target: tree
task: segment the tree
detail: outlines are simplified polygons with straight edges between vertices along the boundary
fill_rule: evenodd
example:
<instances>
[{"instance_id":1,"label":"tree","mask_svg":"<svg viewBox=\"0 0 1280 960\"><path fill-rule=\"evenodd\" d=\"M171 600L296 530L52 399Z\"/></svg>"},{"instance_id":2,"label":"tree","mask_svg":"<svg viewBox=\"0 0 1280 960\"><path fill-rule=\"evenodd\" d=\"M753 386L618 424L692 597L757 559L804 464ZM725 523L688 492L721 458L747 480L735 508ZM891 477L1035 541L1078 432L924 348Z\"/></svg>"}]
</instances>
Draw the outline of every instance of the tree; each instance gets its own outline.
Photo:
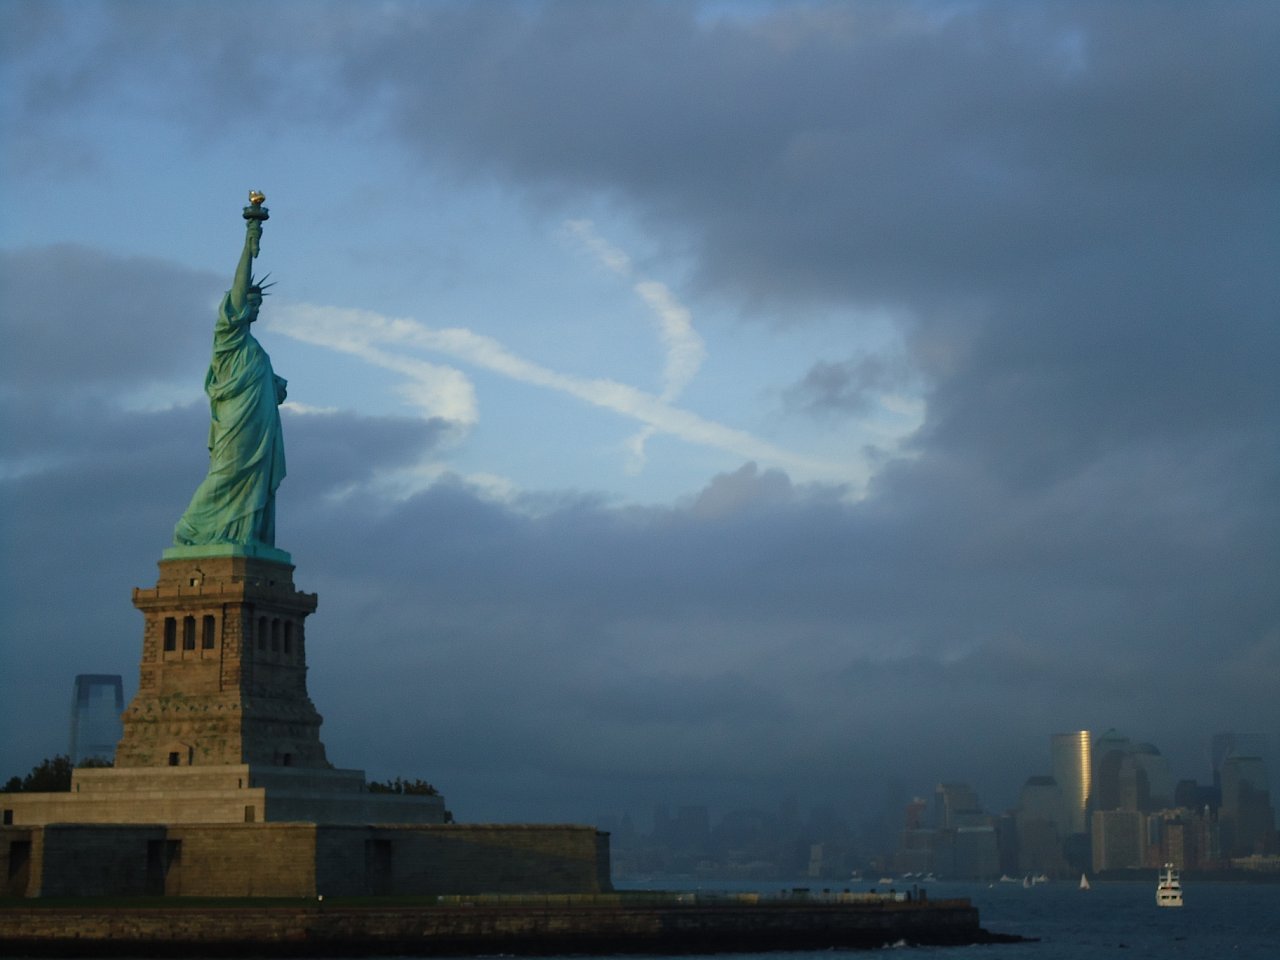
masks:
<instances>
[{"instance_id":1,"label":"tree","mask_svg":"<svg viewBox=\"0 0 1280 960\"><path fill-rule=\"evenodd\" d=\"M408 781L398 777L393 781L370 781L367 786L368 792L375 793L432 796L437 796L439 792L434 786L420 779Z\"/></svg>"},{"instance_id":2,"label":"tree","mask_svg":"<svg viewBox=\"0 0 1280 960\"><path fill-rule=\"evenodd\" d=\"M65 792L71 789L71 775L73 767L68 755L58 755L42 760L25 778L11 777L0 790L7 793L24 792Z\"/></svg>"}]
</instances>

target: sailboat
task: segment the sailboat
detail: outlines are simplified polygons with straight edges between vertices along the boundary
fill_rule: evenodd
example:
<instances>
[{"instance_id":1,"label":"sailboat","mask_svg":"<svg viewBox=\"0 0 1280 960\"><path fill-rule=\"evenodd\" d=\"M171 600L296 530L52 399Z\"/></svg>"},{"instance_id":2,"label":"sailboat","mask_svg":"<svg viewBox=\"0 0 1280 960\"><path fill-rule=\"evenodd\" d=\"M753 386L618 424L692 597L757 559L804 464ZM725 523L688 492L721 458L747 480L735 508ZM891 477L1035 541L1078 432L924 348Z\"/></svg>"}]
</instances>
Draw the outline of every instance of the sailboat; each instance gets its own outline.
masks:
<instances>
[{"instance_id":1,"label":"sailboat","mask_svg":"<svg viewBox=\"0 0 1280 960\"><path fill-rule=\"evenodd\" d=\"M1082 873L1078 889L1086 891L1092 888L1091 887L1086 874Z\"/></svg>"}]
</instances>

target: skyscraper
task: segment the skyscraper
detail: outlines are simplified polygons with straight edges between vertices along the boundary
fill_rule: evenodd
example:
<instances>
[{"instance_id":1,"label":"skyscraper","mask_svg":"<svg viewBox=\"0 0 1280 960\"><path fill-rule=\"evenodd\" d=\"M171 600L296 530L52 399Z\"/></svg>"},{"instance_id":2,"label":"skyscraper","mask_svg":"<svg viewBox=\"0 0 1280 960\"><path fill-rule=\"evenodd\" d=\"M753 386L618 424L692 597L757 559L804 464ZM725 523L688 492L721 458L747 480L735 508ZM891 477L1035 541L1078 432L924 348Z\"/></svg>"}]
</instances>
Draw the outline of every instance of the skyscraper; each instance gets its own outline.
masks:
<instances>
[{"instance_id":1,"label":"skyscraper","mask_svg":"<svg viewBox=\"0 0 1280 960\"><path fill-rule=\"evenodd\" d=\"M1024 873L1044 873L1061 877L1066 873L1063 855L1063 825L1066 821L1061 791L1052 776L1032 776L1025 782L1020 794L1016 815L1016 832L1019 870Z\"/></svg>"},{"instance_id":2,"label":"skyscraper","mask_svg":"<svg viewBox=\"0 0 1280 960\"><path fill-rule=\"evenodd\" d=\"M121 714L124 708L121 675L82 674L75 677L71 715L69 756L73 765L78 766L87 760L113 761L117 744L122 736Z\"/></svg>"},{"instance_id":3,"label":"skyscraper","mask_svg":"<svg viewBox=\"0 0 1280 960\"><path fill-rule=\"evenodd\" d=\"M1138 743L1121 766L1121 783L1123 799L1122 808L1149 811L1170 807L1173 802L1174 784L1168 762L1156 747L1149 743Z\"/></svg>"},{"instance_id":4,"label":"skyscraper","mask_svg":"<svg viewBox=\"0 0 1280 960\"><path fill-rule=\"evenodd\" d=\"M1141 868L1146 865L1146 850L1145 815L1138 811L1112 809L1093 811L1091 819L1092 865L1095 871Z\"/></svg>"},{"instance_id":5,"label":"skyscraper","mask_svg":"<svg viewBox=\"0 0 1280 960\"><path fill-rule=\"evenodd\" d=\"M1124 806L1125 794L1121 784L1121 768L1125 760L1132 752L1133 746L1129 738L1112 728L1100 736L1093 744L1092 782L1090 793L1090 810L1094 812L1120 809Z\"/></svg>"},{"instance_id":6,"label":"skyscraper","mask_svg":"<svg viewBox=\"0 0 1280 960\"><path fill-rule=\"evenodd\" d=\"M1232 753L1223 760L1221 768L1222 802L1220 813L1223 835L1224 852L1231 856L1241 856L1265 852L1268 839L1274 828L1275 818L1271 803L1266 765L1260 757L1240 755Z\"/></svg>"},{"instance_id":7,"label":"skyscraper","mask_svg":"<svg viewBox=\"0 0 1280 960\"><path fill-rule=\"evenodd\" d=\"M974 790L967 783L939 783L935 790L935 800L934 817L936 827L954 829L963 826L977 825L984 822L981 804Z\"/></svg>"},{"instance_id":8,"label":"skyscraper","mask_svg":"<svg viewBox=\"0 0 1280 960\"><path fill-rule=\"evenodd\" d=\"M1065 823L1061 825L1064 833L1088 833L1088 825L1086 817L1087 805L1091 792L1091 734L1087 729L1068 733L1054 734L1051 738L1051 752L1053 775L1063 797Z\"/></svg>"},{"instance_id":9,"label":"skyscraper","mask_svg":"<svg viewBox=\"0 0 1280 960\"><path fill-rule=\"evenodd\" d=\"M1213 735L1211 742L1211 753L1214 788L1222 790L1221 772L1224 761L1231 755L1261 757L1266 755L1266 738L1260 735L1251 733L1239 734L1233 731L1225 731Z\"/></svg>"}]
</instances>

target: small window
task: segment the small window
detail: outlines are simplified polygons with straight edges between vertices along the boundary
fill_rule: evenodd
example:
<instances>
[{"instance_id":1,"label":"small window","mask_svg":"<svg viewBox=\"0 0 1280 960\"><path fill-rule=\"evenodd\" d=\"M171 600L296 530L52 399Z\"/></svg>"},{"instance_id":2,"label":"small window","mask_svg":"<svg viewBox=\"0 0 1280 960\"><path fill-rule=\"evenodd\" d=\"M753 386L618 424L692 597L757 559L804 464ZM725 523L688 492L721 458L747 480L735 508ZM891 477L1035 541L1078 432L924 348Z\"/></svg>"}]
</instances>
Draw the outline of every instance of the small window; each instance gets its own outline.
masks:
<instances>
[{"instance_id":1,"label":"small window","mask_svg":"<svg viewBox=\"0 0 1280 960\"><path fill-rule=\"evenodd\" d=\"M249 823L255 822L255 807L252 805L246 805L244 808L244 822Z\"/></svg>"},{"instance_id":2,"label":"small window","mask_svg":"<svg viewBox=\"0 0 1280 960\"><path fill-rule=\"evenodd\" d=\"M293 760L291 753L284 753L282 757L282 765L287 767L292 766Z\"/></svg>"},{"instance_id":3,"label":"small window","mask_svg":"<svg viewBox=\"0 0 1280 960\"><path fill-rule=\"evenodd\" d=\"M13 825L13 809L3 809L3 825Z\"/></svg>"},{"instance_id":4,"label":"small window","mask_svg":"<svg viewBox=\"0 0 1280 960\"><path fill-rule=\"evenodd\" d=\"M168 765L174 767L178 766L180 762L180 753L175 751L168 754Z\"/></svg>"},{"instance_id":5,"label":"small window","mask_svg":"<svg viewBox=\"0 0 1280 960\"><path fill-rule=\"evenodd\" d=\"M202 648L208 650L214 649L216 641L216 618L212 615L205 615L203 618L202 641Z\"/></svg>"},{"instance_id":6,"label":"small window","mask_svg":"<svg viewBox=\"0 0 1280 960\"><path fill-rule=\"evenodd\" d=\"M167 652L171 652L176 650L176 619L172 617L166 617L164 623L164 630L163 649Z\"/></svg>"},{"instance_id":7,"label":"small window","mask_svg":"<svg viewBox=\"0 0 1280 960\"><path fill-rule=\"evenodd\" d=\"M196 626L194 616L185 616L183 623L183 650L194 650L196 642Z\"/></svg>"}]
</instances>

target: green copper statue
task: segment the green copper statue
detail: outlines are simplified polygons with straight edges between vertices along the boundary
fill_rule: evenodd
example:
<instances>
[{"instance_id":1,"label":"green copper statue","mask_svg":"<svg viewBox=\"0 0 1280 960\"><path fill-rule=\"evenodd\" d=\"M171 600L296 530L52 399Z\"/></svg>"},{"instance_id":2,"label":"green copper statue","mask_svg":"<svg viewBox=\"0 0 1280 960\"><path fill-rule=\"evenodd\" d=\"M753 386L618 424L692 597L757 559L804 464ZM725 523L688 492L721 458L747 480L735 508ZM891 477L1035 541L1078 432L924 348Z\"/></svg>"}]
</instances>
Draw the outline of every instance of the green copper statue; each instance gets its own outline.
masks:
<instances>
[{"instance_id":1,"label":"green copper statue","mask_svg":"<svg viewBox=\"0 0 1280 960\"><path fill-rule=\"evenodd\" d=\"M254 190L245 209L246 238L232 286L222 300L214 330L212 360L204 383L211 410L209 471L175 528L174 543L184 555L204 546L243 547L247 553L275 554L275 493L286 471L279 407L286 397L286 381L274 374L268 355L249 331L262 305L264 286L252 276L252 260L257 257L264 223L268 218L264 195Z\"/></svg>"}]
</instances>

